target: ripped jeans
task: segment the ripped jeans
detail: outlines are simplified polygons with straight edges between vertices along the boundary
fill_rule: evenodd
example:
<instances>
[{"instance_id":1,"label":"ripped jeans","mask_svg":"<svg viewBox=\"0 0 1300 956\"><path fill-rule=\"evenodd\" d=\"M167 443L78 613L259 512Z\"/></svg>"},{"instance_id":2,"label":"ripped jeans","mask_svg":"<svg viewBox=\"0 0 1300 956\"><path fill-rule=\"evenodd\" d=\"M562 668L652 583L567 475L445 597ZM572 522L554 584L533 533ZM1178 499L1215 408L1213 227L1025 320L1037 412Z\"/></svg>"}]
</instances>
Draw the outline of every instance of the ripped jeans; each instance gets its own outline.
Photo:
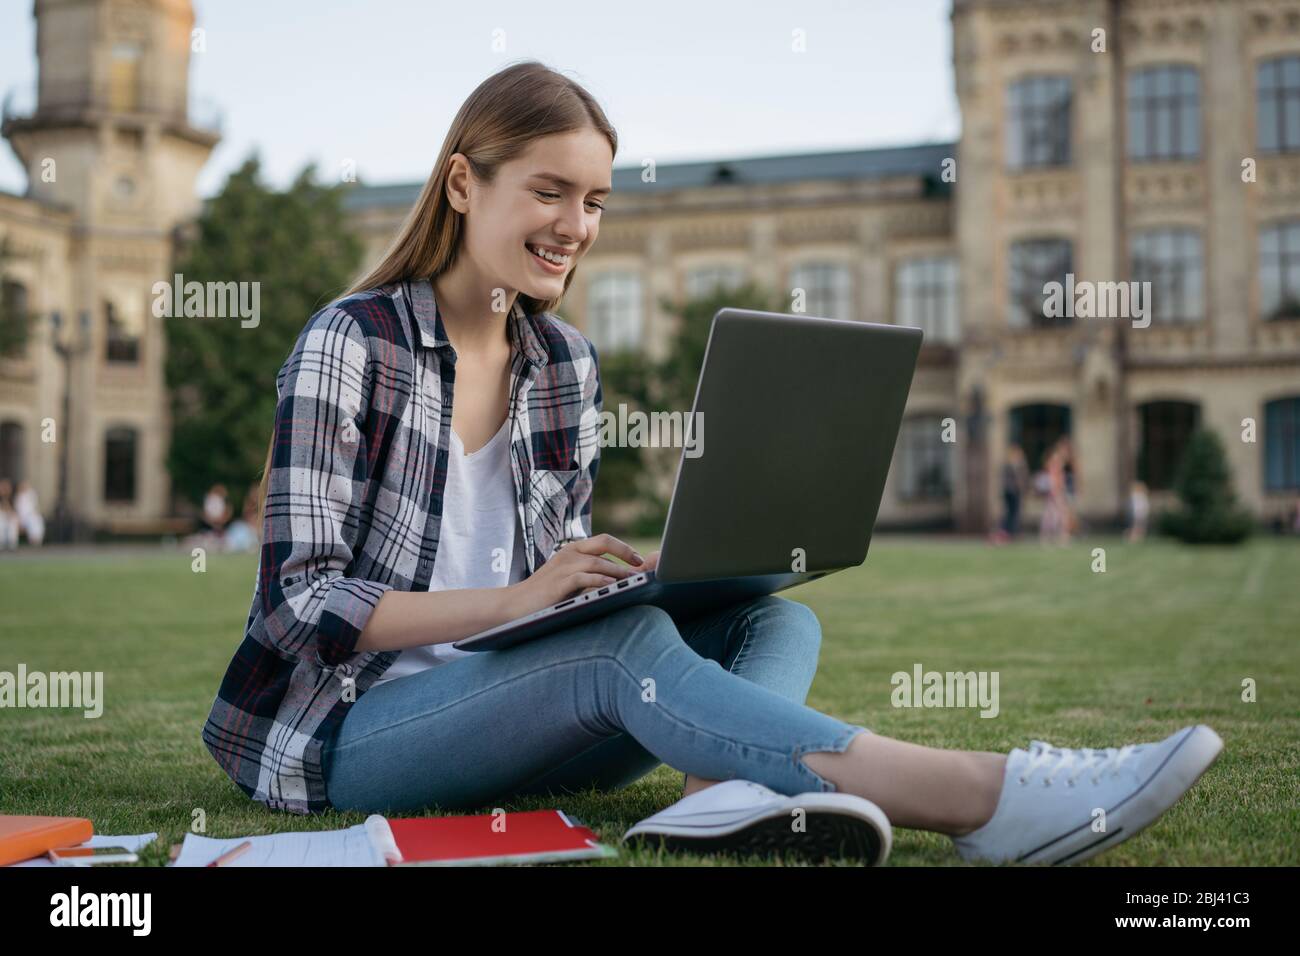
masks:
<instances>
[{"instance_id":1,"label":"ripped jeans","mask_svg":"<svg viewBox=\"0 0 1300 956\"><path fill-rule=\"evenodd\" d=\"M625 787L664 763L702 779L750 779L784 795L837 790L799 759L807 752L843 752L857 734L871 731L818 712L804 705L817 665L822 632L815 614L804 605L772 594L678 625L664 609L640 604L504 650L478 653L373 686L360 695L323 751L328 800L338 809L370 812L409 811L429 806L460 810L497 804L513 796Z\"/></svg>"}]
</instances>

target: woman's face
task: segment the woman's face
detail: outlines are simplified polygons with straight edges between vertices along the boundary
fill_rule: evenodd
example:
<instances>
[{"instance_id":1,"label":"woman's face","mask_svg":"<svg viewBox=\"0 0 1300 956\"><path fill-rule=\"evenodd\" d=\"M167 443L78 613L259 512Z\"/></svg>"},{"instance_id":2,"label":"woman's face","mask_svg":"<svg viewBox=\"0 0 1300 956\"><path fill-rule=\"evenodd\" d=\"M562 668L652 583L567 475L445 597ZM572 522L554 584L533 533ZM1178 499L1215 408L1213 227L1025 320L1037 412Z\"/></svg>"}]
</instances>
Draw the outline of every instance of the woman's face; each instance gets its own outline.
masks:
<instances>
[{"instance_id":1,"label":"woman's face","mask_svg":"<svg viewBox=\"0 0 1300 956\"><path fill-rule=\"evenodd\" d=\"M465 249L483 280L492 288L503 287L508 297L517 291L539 300L557 299L563 294L566 277L596 239L603 207L611 187L612 150L605 137L592 128L548 136L535 141L523 155L501 166L494 182L486 187L473 181L472 176L453 173L448 190L466 189L464 235ZM565 262L547 262L531 251L541 246L558 256L568 256Z\"/></svg>"}]
</instances>

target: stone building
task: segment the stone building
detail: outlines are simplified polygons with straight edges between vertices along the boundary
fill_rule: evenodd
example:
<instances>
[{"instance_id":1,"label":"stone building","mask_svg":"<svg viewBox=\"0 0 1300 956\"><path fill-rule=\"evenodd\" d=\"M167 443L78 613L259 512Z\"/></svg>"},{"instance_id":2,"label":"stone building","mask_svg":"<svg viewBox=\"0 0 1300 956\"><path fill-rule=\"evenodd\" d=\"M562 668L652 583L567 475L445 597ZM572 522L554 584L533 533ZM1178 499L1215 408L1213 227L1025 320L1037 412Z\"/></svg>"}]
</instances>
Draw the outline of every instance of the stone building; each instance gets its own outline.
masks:
<instances>
[{"instance_id":1,"label":"stone building","mask_svg":"<svg viewBox=\"0 0 1300 956\"><path fill-rule=\"evenodd\" d=\"M198 213L195 179L218 139L215 120L197 118L189 108L188 73L194 18L189 0L35 0L39 78L34 90L11 90L5 101L2 132L27 172L28 190L22 197L0 192L0 241L5 242L4 291L8 308L35 316L24 352L0 361L0 477L27 478L36 489L45 515L52 515L60 498L60 475L66 473L65 497L79 518L93 527L126 532L164 528L173 509L165 459L170 428L163 370L163 337L148 301L153 283L170 274L173 227Z\"/></svg>"},{"instance_id":2,"label":"stone building","mask_svg":"<svg viewBox=\"0 0 1300 956\"><path fill-rule=\"evenodd\" d=\"M1129 485L1141 477L1162 501L1191 428L1205 422L1224 439L1239 496L1263 521L1289 513L1300 493L1300 0L955 0L952 12L954 68L963 129L959 143L656 165L653 183L643 181L641 157L620 156L600 235L559 311L607 352L625 347L662 355L673 328L659 301L752 279L787 297L802 289L808 314L920 326L927 334L879 518L881 526L985 528L998 517L1000 468L1008 442L1018 442L1036 468L1050 444L1067 434L1076 448L1079 508L1096 527L1122 521ZM124 38L115 0L38 1L37 17L67 17L68 29L41 29L41 62L65 62L48 76L78 93L43 94L31 114L6 115L5 131L30 172L27 198L0 195L0 234L17 239L19 255L9 270L38 311L90 316L94 349L74 367L73 476L97 521L168 514L161 462L166 421L154 336L136 336L137 362L121 375L110 343L151 320L129 296L140 276L166 275L167 228L193 211L190 184L216 134L184 113L184 44L192 20L187 2L155 2L147 24ZM0 470L30 467L47 502L55 473L36 446L37 425L61 391L61 365L45 340L37 340L26 365L0 367ZM414 202L421 183L354 187L346 202L373 261ZM103 500L115 459L110 435L134 430L136 500L131 506ZM1054 314L1045 291L1056 281L1068 291L1092 289L1124 314L1104 316ZM58 185L41 181L41 161L57 148L68 154ZM132 70L135 109L121 109L112 94ZM1119 282L1151 291L1124 303Z\"/></svg>"}]
</instances>

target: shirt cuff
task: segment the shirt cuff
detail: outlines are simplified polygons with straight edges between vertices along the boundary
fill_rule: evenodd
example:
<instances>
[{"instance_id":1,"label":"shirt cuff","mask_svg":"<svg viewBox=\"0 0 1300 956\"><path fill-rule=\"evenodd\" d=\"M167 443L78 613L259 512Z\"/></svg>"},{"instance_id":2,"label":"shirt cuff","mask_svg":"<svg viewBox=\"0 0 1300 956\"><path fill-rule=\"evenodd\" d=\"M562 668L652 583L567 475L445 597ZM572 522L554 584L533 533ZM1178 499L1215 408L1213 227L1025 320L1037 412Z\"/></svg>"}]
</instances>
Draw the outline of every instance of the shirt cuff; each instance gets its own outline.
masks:
<instances>
[{"instance_id":1,"label":"shirt cuff","mask_svg":"<svg viewBox=\"0 0 1300 956\"><path fill-rule=\"evenodd\" d=\"M357 578L340 578L332 581L319 619L317 630L317 662L323 666L335 667L354 655L358 638L384 593L393 588L389 585Z\"/></svg>"}]
</instances>

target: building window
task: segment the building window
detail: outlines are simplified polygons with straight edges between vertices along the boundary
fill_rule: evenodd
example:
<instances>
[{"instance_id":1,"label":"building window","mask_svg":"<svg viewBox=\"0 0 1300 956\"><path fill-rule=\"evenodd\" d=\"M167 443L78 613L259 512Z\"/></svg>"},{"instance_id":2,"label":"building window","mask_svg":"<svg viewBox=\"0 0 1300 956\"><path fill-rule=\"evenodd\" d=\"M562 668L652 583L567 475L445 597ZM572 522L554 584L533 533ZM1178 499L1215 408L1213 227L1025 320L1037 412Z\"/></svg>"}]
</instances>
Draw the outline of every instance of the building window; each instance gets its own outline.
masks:
<instances>
[{"instance_id":1,"label":"building window","mask_svg":"<svg viewBox=\"0 0 1300 956\"><path fill-rule=\"evenodd\" d=\"M132 42L118 42L113 45L111 52L109 86L109 108L116 112L130 112L140 109L140 65L143 51L139 44Z\"/></svg>"},{"instance_id":2,"label":"building window","mask_svg":"<svg viewBox=\"0 0 1300 956\"><path fill-rule=\"evenodd\" d=\"M1071 409L1068 405L1046 404L1031 404L1014 407L1009 411L1009 433L1010 443L1019 445L1025 454L1026 464L1031 473L1041 470L1044 466L1047 454L1060 438L1068 436L1071 430Z\"/></svg>"},{"instance_id":3,"label":"building window","mask_svg":"<svg viewBox=\"0 0 1300 956\"><path fill-rule=\"evenodd\" d=\"M1175 401L1156 401L1140 405L1138 409L1140 433L1137 461L1137 478L1153 490L1172 489L1177 471L1189 439L1200 420L1200 407L1194 403Z\"/></svg>"},{"instance_id":4,"label":"building window","mask_svg":"<svg viewBox=\"0 0 1300 956\"><path fill-rule=\"evenodd\" d=\"M28 347L32 330L32 319L27 288L23 283L5 278L0 284L0 356L20 359L25 357L30 353Z\"/></svg>"},{"instance_id":5,"label":"building window","mask_svg":"<svg viewBox=\"0 0 1300 956\"><path fill-rule=\"evenodd\" d=\"M729 265L718 265L701 267L689 271L686 277L686 293L688 298L693 299L707 297L721 290L733 291L744 283L745 273L741 267Z\"/></svg>"},{"instance_id":6,"label":"building window","mask_svg":"<svg viewBox=\"0 0 1300 956\"><path fill-rule=\"evenodd\" d=\"M139 362L139 332L132 328L123 314L114 302L105 299L103 304L106 332L106 358L109 362L134 363Z\"/></svg>"},{"instance_id":7,"label":"building window","mask_svg":"<svg viewBox=\"0 0 1300 956\"><path fill-rule=\"evenodd\" d=\"M1071 114L1072 84L1069 76L1032 76L1010 83L1007 94L1006 157L1010 169L1067 165L1071 162Z\"/></svg>"},{"instance_id":8,"label":"building window","mask_svg":"<svg viewBox=\"0 0 1300 956\"><path fill-rule=\"evenodd\" d=\"M899 444L901 469L899 495L903 500L946 500L950 497L952 481L952 455L953 443L942 441L942 417L935 415L907 417L902 424Z\"/></svg>"},{"instance_id":9,"label":"building window","mask_svg":"<svg viewBox=\"0 0 1300 956\"><path fill-rule=\"evenodd\" d=\"M0 479L7 479L14 485L26 478L24 458L24 429L21 423L10 421L0 424Z\"/></svg>"},{"instance_id":10,"label":"building window","mask_svg":"<svg viewBox=\"0 0 1300 956\"><path fill-rule=\"evenodd\" d=\"M1069 240L1055 239L1035 239L1013 243L1010 250L1008 288L1008 322L1014 328L1038 328L1069 325L1071 320L1066 313L1064 298L1068 274L1072 272L1072 245ZM1052 282L1061 283L1062 291L1058 299L1061 305L1055 316L1046 314L1049 297L1045 287Z\"/></svg>"},{"instance_id":11,"label":"building window","mask_svg":"<svg viewBox=\"0 0 1300 956\"><path fill-rule=\"evenodd\" d=\"M1262 317L1267 320L1300 318L1300 220L1263 227L1260 231L1260 273L1259 280Z\"/></svg>"},{"instance_id":12,"label":"building window","mask_svg":"<svg viewBox=\"0 0 1300 956\"><path fill-rule=\"evenodd\" d=\"M1300 150L1300 56L1292 55L1261 62L1257 69L1257 116L1259 149L1268 152L1278 152Z\"/></svg>"},{"instance_id":13,"label":"building window","mask_svg":"<svg viewBox=\"0 0 1300 956\"><path fill-rule=\"evenodd\" d=\"M1131 237L1130 248L1131 279L1137 282L1150 282L1150 297L1147 303L1152 319L1157 322L1199 321L1204 318L1204 276L1202 238L1196 230L1172 229L1141 232Z\"/></svg>"},{"instance_id":14,"label":"building window","mask_svg":"<svg viewBox=\"0 0 1300 956\"><path fill-rule=\"evenodd\" d=\"M792 304L801 289L803 293L803 314L819 317L842 319L852 319L851 298L851 276L847 266L837 263L807 263L792 269L790 280Z\"/></svg>"},{"instance_id":15,"label":"building window","mask_svg":"<svg viewBox=\"0 0 1300 956\"><path fill-rule=\"evenodd\" d=\"M957 312L958 274L956 258L950 256L904 259L895 267L894 316L895 324L919 327L923 330L926 341L934 343L955 343L958 338L958 316Z\"/></svg>"},{"instance_id":16,"label":"building window","mask_svg":"<svg viewBox=\"0 0 1300 956\"><path fill-rule=\"evenodd\" d=\"M1136 70L1129 74L1127 88L1128 133L1127 138L1128 158L1135 160L1165 160L1195 158L1200 154L1200 112L1198 71L1194 67L1181 65L1168 65Z\"/></svg>"},{"instance_id":17,"label":"building window","mask_svg":"<svg viewBox=\"0 0 1300 956\"><path fill-rule=\"evenodd\" d=\"M136 494L136 458L137 430L127 427L110 428L105 434L104 481L104 499L108 502L134 502Z\"/></svg>"},{"instance_id":18,"label":"building window","mask_svg":"<svg viewBox=\"0 0 1300 956\"><path fill-rule=\"evenodd\" d=\"M588 291L588 314L589 336L599 352L612 352L640 347L642 339L642 284L639 275L632 273L607 273L594 277Z\"/></svg>"},{"instance_id":19,"label":"building window","mask_svg":"<svg viewBox=\"0 0 1300 956\"><path fill-rule=\"evenodd\" d=\"M1300 490L1300 397L1289 397L1270 402L1265 405L1264 441L1265 447L1265 490L1270 491Z\"/></svg>"}]
</instances>

